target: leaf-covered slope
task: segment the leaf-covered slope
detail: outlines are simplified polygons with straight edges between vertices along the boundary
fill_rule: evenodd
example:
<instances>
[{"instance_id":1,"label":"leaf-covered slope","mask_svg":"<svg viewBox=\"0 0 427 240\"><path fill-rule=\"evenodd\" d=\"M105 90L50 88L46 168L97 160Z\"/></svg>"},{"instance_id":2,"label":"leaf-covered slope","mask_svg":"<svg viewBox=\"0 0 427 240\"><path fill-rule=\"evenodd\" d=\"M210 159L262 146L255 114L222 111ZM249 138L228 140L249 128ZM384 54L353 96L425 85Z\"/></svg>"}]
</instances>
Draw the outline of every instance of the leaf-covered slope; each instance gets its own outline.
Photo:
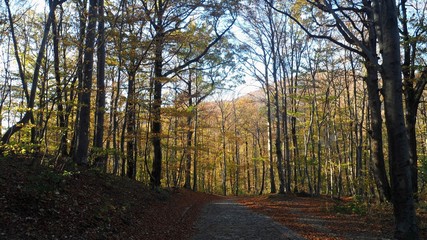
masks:
<instances>
[{"instance_id":1,"label":"leaf-covered slope","mask_svg":"<svg viewBox=\"0 0 427 240\"><path fill-rule=\"evenodd\" d=\"M186 239L192 234L194 222L203 204L216 198L215 196L192 192L181 189L153 191L141 183L118 177L102 174L95 171L67 172L56 172L49 168L41 166L30 166L31 160L22 157L13 159L0 159L0 239L172 239Z\"/></svg>"}]
</instances>

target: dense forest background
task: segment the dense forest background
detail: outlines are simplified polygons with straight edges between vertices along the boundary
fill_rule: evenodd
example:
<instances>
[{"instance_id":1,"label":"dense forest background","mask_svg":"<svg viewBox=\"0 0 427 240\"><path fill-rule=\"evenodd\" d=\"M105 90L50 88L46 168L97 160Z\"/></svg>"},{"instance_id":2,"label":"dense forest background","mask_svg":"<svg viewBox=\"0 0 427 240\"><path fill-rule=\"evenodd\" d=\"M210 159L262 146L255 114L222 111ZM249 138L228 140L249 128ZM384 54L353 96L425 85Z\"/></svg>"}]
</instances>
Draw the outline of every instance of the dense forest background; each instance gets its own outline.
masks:
<instances>
[{"instance_id":1,"label":"dense forest background","mask_svg":"<svg viewBox=\"0 0 427 240\"><path fill-rule=\"evenodd\" d=\"M155 187L163 186L172 187L183 186L194 190L227 195L298 192L314 195L326 194L334 197L357 196L367 201L388 201L399 202L396 196L408 194L417 201L426 195L427 171L427 107L424 89L427 82L426 23L427 0L378 1L308 1L166 0L141 1L135 0L50 0L45 3L3 0L0 4L0 47L1 62L0 111L3 156L18 153L38 156L35 161L60 170L76 165L82 165L141 181ZM257 82L250 93L233 91L244 82ZM395 21L397 29L388 26Z\"/></svg>"}]
</instances>

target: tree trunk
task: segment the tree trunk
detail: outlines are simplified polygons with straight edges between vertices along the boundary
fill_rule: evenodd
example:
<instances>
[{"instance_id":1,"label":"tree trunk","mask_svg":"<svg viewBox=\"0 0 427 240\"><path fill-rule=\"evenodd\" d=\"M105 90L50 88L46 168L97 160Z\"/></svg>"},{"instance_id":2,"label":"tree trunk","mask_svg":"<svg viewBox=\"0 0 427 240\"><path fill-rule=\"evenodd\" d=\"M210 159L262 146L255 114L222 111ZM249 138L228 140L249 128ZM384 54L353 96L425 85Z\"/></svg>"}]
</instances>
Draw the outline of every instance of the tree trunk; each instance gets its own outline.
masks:
<instances>
[{"instance_id":1,"label":"tree trunk","mask_svg":"<svg viewBox=\"0 0 427 240\"><path fill-rule=\"evenodd\" d=\"M54 19L52 23L53 42L54 60L54 67L56 86L57 107L58 115L57 117L58 119L60 131L60 143L58 149L59 154L63 156L67 156L67 134L66 125L65 114L63 102L64 102L63 95L61 85L60 64L59 59L59 40L60 38L58 30L58 25L54 14Z\"/></svg>"},{"instance_id":2,"label":"tree trunk","mask_svg":"<svg viewBox=\"0 0 427 240\"><path fill-rule=\"evenodd\" d=\"M401 0L401 20L403 41L403 46L404 54L402 67L405 103L406 110L405 115L406 125L409 142L409 147L410 149L409 154L411 166L412 182L412 186L415 200L418 200L418 159L417 150L416 127L417 114L421 97L427 82L425 75L426 70L422 72L420 79L416 79L415 73L416 69L415 63L416 53L416 45L418 40L412 39L415 37L410 38L409 34L407 14L406 6L407 2L406 0ZM414 86L415 81L416 85Z\"/></svg>"},{"instance_id":3,"label":"tree trunk","mask_svg":"<svg viewBox=\"0 0 427 240\"><path fill-rule=\"evenodd\" d=\"M116 87L116 91L114 95L114 99L112 99L113 103L113 108L111 109L112 113L112 119L113 125L112 130L113 140L112 138L114 152L113 157L113 174L116 175L119 173L120 151L123 151L123 148L119 148L118 142L119 130L118 113L119 101L121 94L120 95L121 78L123 63L123 46L121 40L118 43L118 69ZM120 23L119 32L119 39L122 39L124 32L123 34L124 23L124 19L122 18ZM124 7L121 5L122 11L124 11ZM120 3L123 4L123 1ZM114 90L114 87L111 88ZM121 13L124 14L124 12Z\"/></svg>"},{"instance_id":4,"label":"tree trunk","mask_svg":"<svg viewBox=\"0 0 427 240\"><path fill-rule=\"evenodd\" d=\"M391 171L392 195L396 225L395 238L400 239L418 239L418 231L416 219L413 195L409 153L409 146L406 132L402 96L402 84L400 56L400 44L396 4L394 0L374 0L375 21L377 25L377 34L379 41L380 50L383 59L381 74L383 79L384 101L387 132L388 133L389 153Z\"/></svg>"},{"instance_id":5,"label":"tree trunk","mask_svg":"<svg viewBox=\"0 0 427 240\"><path fill-rule=\"evenodd\" d=\"M236 165L236 169L235 173L236 177L235 184L235 195L237 196L239 193L239 188L240 168L240 155L239 136L240 134L237 127L239 124L236 111L235 100L233 100L233 105L234 125L234 137L235 139L234 144L235 142L234 151Z\"/></svg>"},{"instance_id":6,"label":"tree trunk","mask_svg":"<svg viewBox=\"0 0 427 240\"><path fill-rule=\"evenodd\" d=\"M377 70L373 65L367 62L365 65L367 72L366 81L367 85L368 97L368 103L370 111L371 121L371 129L370 133L371 141L372 159L373 163L372 166L375 180L376 184L381 196L379 197L384 197L390 201L391 199L391 191L385 168L385 163L383 151L382 127L381 104L378 87L378 83Z\"/></svg>"},{"instance_id":7,"label":"tree trunk","mask_svg":"<svg viewBox=\"0 0 427 240\"><path fill-rule=\"evenodd\" d=\"M78 81L76 93L78 101L81 99L82 91L81 92L83 81L83 57L85 52L84 45L86 33L87 13L87 0L77 0L76 3L76 7L79 11L78 10L79 16L79 38L78 42L80 47L78 49L78 56L76 70L76 77L75 81ZM78 139L77 138L79 130L79 121L80 109L78 105L77 107L75 116L73 136L70 148L70 153L73 157L76 148ZM67 107L70 112L75 104L69 104Z\"/></svg>"},{"instance_id":8,"label":"tree trunk","mask_svg":"<svg viewBox=\"0 0 427 240\"><path fill-rule=\"evenodd\" d=\"M90 119L91 93L92 87L93 61L96 33L97 11L97 0L89 0L89 15L85 46L83 66L83 82L80 91L82 92L79 96L79 112L76 117L78 122L78 130L76 138L77 140L75 150L73 154L73 161L79 165L87 165L88 163L89 135Z\"/></svg>"},{"instance_id":9,"label":"tree trunk","mask_svg":"<svg viewBox=\"0 0 427 240\"><path fill-rule=\"evenodd\" d=\"M270 192L272 193L276 193L275 177L274 173L273 158L273 144L272 127L271 106L270 93L269 88L268 77L266 77L266 88L265 92L267 100L267 111L268 131L268 146L269 144L268 151L269 160L270 166L269 164L270 182Z\"/></svg>"},{"instance_id":10,"label":"tree trunk","mask_svg":"<svg viewBox=\"0 0 427 240\"><path fill-rule=\"evenodd\" d=\"M270 45L271 51L272 71L272 75L274 87L274 97L276 133L275 143L275 147L277 160L277 168L279 180L279 194L283 194L285 187L285 183L283 163L282 142L281 135L281 130L280 107L279 101L278 74L278 65L277 61L278 56L276 46L276 30L274 25L272 9L268 7L268 16L270 31ZM265 72L266 76L267 76L268 72Z\"/></svg>"},{"instance_id":11,"label":"tree trunk","mask_svg":"<svg viewBox=\"0 0 427 240\"><path fill-rule=\"evenodd\" d=\"M247 189L247 193L250 193L251 191L251 180L250 169L249 152L248 142L246 138L245 145L245 151L246 169L246 173Z\"/></svg>"},{"instance_id":12,"label":"tree trunk","mask_svg":"<svg viewBox=\"0 0 427 240\"><path fill-rule=\"evenodd\" d=\"M184 154L186 159L185 176L185 180L184 187L188 189L192 188L191 187L191 165L192 159L191 155L192 139L193 132L192 128L193 112L193 107L192 88L192 84L191 73L190 75L187 83L188 99L188 107L189 111L187 113L187 129L186 142L186 146L184 149Z\"/></svg>"},{"instance_id":13,"label":"tree trunk","mask_svg":"<svg viewBox=\"0 0 427 240\"><path fill-rule=\"evenodd\" d=\"M98 20L99 18L98 27L97 54L97 82L95 120L94 146L97 154L95 160L95 165L100 168L105 170L107 157L103 151L104 126L105 116L106 99L105 94L105 63L106 59L105 40L104 13L104 0L99 0L98 13Z\"/></svg>"},{"instance_id":14,"label":"tree trunk","mask_svg":"<svg viewBox=\"0 0 427 240\"><path fill-rule=\"evenodd\" d=\"M44 29L42 41L40 47L35 64L35 67L32 80L32 84L30 93L28 98L27 105L27 110L22 118L15 124L8 129L2 137L1 140L2 144L8 143L12 135L17 132L25 126L29 121L34 122L33 113L33 109L35 104L35 100L38 81L39 79L40 69L44 55L48 38L50 27L54 19L54 15L55 9L58 3L55 1L51 4L49 12L48 18L44 26ZM11 22L12 20L11 13L9 8L9 18ZM22 79L24 88L26 84L25 79ZM9 6L7 0L6 2L7 6ZM23 92L28 91L27 89ZM28 96L28 93L25 94Z\"/></svg>"},{"instance_id":15,"label":"tree trunk","mask_svg":"<svg viewBox=\"0 0 427 240\"><path fill-rule=\"evenodd\" d=\"M285 177L286 175L286 191L290 193L291 191L291 181L292 175L291 177L292 171L291 163L290 158L291 158L290 149L290 141L288 125L288 117L287 104L287 100L286 83L283 83L283 88L282 92L283 96L282 98L283 106L283 114L282 112L283 124L284 137L285 153L286 172Z\"/></svg>"},{"instance_id":16,"label":"tree trunk","mask_svg":"<svg viewBox=\"0 0 427 240\"><path fill-rule=\"evenodd\" d=\"M198 128L198 112L196 108L195 110L195 114L194 133L194 146L193 165L193 191L197 191L198 190L197 177L198 177L197 172L198 168L197 164L198 160L197 161L198 155L198 144L197 146L198 136L197 132ZM203 175L204 177L204 174Z\"/></svg>"},{"instance_id":17,"label":"tree trunk","mask_svg":"<svg viewBox=\"0 0 427 240\"><path fill-rule=\"evenodd\" d=\"M226 151L226 134L225 123L226 119L225 114L225 110L223 106L220 106L221 114L221 124L222 144L222 159L223 163L222 182L222 187L223 195L226 196L227 192L226 184L227 170ZM223 104L223 102L220 102L220 104Z\"/></svg>"},{"instance_id":18,"label":"tree trunk","mask_svg":"<svg viewBox=\"0 0 427 240\"><path fill-rule=\"evenodd\" d=\"M260 130L261 130L258 126L257 131L257 136L256 140L258 145L259 151L259 156L261 160L262 158L262 169L261 184L260 188L259 195L262 195L265 187L265 181L266 169L265 162L263 158L263 152L261 142L261 137Z\"/></svg>"},{"instance_id":19,"label":"tree trunk","mask_svg":"<svg viewBox=\"0 0 427 240\"><path fill-rule=\"evenodd\" d=\"M161 114L162 93L163 67L163 53L164 35L164 31L162 27L162 13L159 13L157 26L159 27L156 30L157 35L154 41L155 47L154 77L154 82L152 112L152 125L151 134L152 142L154 150L154 156L152 166L152 171L150 181L153 187L160 187L161 183L162 152L161 143Z\"/></svg>"},{"instance_id":20,"label":"tree trunk","mask_svg":"<svg viewBox=\"0 0 427 240\"><path fill-rule=\"evenodd\" d=\"M380 92L378 82L378 69L375 62L374 64L369 58L365 58L365 67L367 72L365 80L367 85L368 97L368 103L371 119L371 131L369 131L371 140L372 160L373 161L372 168L377 188L380 194L380 199L386 198L389 202L391 199L391 190L386 171L383 149L382 128L381 102L380 97ZM366 44L372 53L376 53L377 49L376 45L377 39L377 34L375 28L375 26L372 22L369 26L369 37ZM368 19L371 19L374 23L374 15L372 12L368 12ZM371 3L367 2L364 6L371 8Z\"/></svg>"},{"instance_id":21,"label":"tree trunk","mask_svg":"<svg viewBox=\"0 0 427 240\"><path fill-rule=\"evenodd\" d=\"M136 169L135 152L136 145L135 141L136 137L136 105L135 86L136 72L129 73L128 90L128 96L126 106L126 111L125 115L126 121L127 141L126 146L126 155L127 173L127 177L131 179L135 179L136 175Z\"/></svg>"}]
</instances>

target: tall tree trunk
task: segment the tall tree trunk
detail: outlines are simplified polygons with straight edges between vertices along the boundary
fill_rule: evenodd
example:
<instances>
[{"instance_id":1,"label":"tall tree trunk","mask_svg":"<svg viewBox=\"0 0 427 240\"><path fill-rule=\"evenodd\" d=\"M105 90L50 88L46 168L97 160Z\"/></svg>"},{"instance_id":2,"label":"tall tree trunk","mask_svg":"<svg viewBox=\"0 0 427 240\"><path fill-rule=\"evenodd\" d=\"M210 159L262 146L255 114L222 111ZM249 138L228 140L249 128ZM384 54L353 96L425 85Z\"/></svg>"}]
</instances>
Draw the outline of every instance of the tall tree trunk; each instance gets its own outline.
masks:
<instances>
[{"instance_id":1,"label":"tall tree trunk","mask_svg":"<svg viewBox=\"0 0 427 240\"><path fill-rule=\"evenodd\" d=\"M161 110L162 96L163 72L163 47L165 39L165 35L163 27L163 17L164 11L163 6L158 6L162 9L157 10L156 22L155 27L156 35L154 39L154 46L155 50L154 55L154 73L153 92L152 117L152 125L151 134L152 144L154 149L154 153L152 167L152 171L150 179L151 186L156 188L161 186L161 181L162 156L161 137Z\"/></svg>"},{"instance_id":2,"label":"tall tree trunk","mask_svg":"<svg viewBox=\"0 0 427 240\"><path fill-rule=\"evenodd\" d=\"M363 160L363 123L364 119L365 99L366 94L364 93L362 101L362 115L359 119L359 114L357 96L357 84L356 69L355 69L353 57L350 52L351 69L353 77L353 93L354 103L352 116L353 115L355 120L353 125L356 147L356 173L357 183L358 187L357 192L358 195L362 195L362 188L364 180L362 171L363 163L362 158ZM351 110L351 104L349 99L348 101L348 105ZM354 141L350 141L350 146L352 149L353 142ZM348 99L350 94L349 89L347 89ZM349 193L352 193L352 188L349 187ZM388 177L384 174L385 180L386 182ZM372 97L380 96L377 90L377 95ZM351 135L353 139L353 131L351 131ZM382 152L382 147L376 150L379 150ZM371 72L371 74L376 74L376 72ZM383 168L383 174L385 172L385 168ZM382 162L384 162L384 158L382 158ZM378 81L378 78L375 79ZM378 82L375 83L378 84Z\"/></svg>"},{"instance_id":3,"label":"tall tree trunk","mask_svg":"<svg viewBox=\"0 0 427 240\"><path fill-rule=\"evenodd\" d=\"M253 178L254 178L253 183L254 187L254 191L253 191L255 194L258 193L259 187L258 189L259 183L259 177L258 162L260 158L259 150L257 147L257 142L256 137L257 139L257 133L255 133L252 138L253 154L253 163L254 167ZM258 126L257 127L258 129Z\"/></svg>"},{"instance_id":4,"label":"tall tree trunk","mask_svg":"<svg viewBox=\"0 0 427 240\"><path fill-rule=\"evenodd\" d=\"M192 188L191 187L191 165L192 159L191 154L193 130L192 129L192 120L193 118L192 113L193 115L192 111L187 117L187 128L186 141L186 145L184 149L184 155L186 160L185 171L185 180L184 187L188 189Z\"/></svg>"},{"instance_id":5,"label":"tall tree trunk","mask_svg":"<svg viewBox=\"0 0 427 240\"><path fill-rule=\"evenodd\" d=\"M52 23L53 42L54 60L54 67L56 86L57 108L58 113L57 116L59 124L60 132L60 143L58 149L59 154L63 156L67 156L67 135L65 114L63 94L63 90L61 87L61 76L60 72L59 51L59 40L60 38L59 33L60 25L58 25L57 20L54 14L54 19ZM61 20L58 22L62 22Z\"/></svg>"},{"instance_id":6,"label":"tall tree trunk","mask_svg":"<svg viewBox=\"0 0 427 240\"><path fill-rule=\"evenodd\" d=\"M398 239L418 239L418 231L416 219L413 195L408 140L406 132L402 96L402 84L400 56L400 44L396 4L395 0L374 0L375 21L377 25L377 33L379 41L380 50L383 59L381 74L383 78L384 101L387 133L388 133L389 153L391 171L392 195L396 228L394 237Z\"/></svg>"},{"instance_id":7,"label":"tall tree trunk","mask_svg":"<svg viewBox=\"0 0 427 240\"><path fill-rule=\"evenodd\" d=\"M222 112L221 126L222 136L222 159L223 163L222 182L222 186L223 194L225 197L227 192L226 183L227 163L226 158L226 143L225 128L225 124L224 113Z\"/></svg>"},{"instance_id":8,"label":"tall tree trunk","mask_svg":"<svg viewBox=\"0 0 427 240\"><path fill-rule=\"evenodd\" d=\"M276 30L274 25L272 9L268 7L268 16L270 31L270 43L269 41L271 51L272 69L272 75L274 87L274 97L276 133L275 143L275 147L277 160L277 168L279 180L279 193L282 194L284 193L285 185L284 173L283 162L282 143L281 134L280 106L279 102L278 73L278 56L276 48ZM267 77L268 72L266 72Z\"/></svg>"},{"instance_id":9,"label":"tall tree trunk","mask_svg":"<svg viewBox=\"0 0 427 240\"><path fill-rule=\"evenodd\" d=\"M315 152L314 133L312 136L312 155L314 160L317 156L317 183L315 178L315 193L318 197L321 193L322 181L322 163L321 158L322 160L321 151L322 153L321 144L321 129L323 121L323 118L320 121L318 102L316 80L315 76L317 72L317 68L311 68L311 73L313 93L313 99L311 103L312 113L316 117L317 135L316 145L317 149L317 155ZM325 98L326 99L325 104L325 110L329 93L329 85ZM323 116L326 114L323 112Z\"/></svg>"},{"instance_id":10,"label":"tall tree trunk","mask_svg":"<svg viewBox=\"0 0 427 240\"><path fill-rule=\"evenodd\" d=\"M284 177L286 177L286 190L287 192L291 192L291 181L292 183L291 176L292 175L291 158L290 141L288 123L288 103L287 96L288 94L287 89L286 82L285 78L284 78L281 85L282 103L282 113L283 125L283 129L285 148L285 160L286 168L284 168L284 172L286 169L286 174L284 174ZM284 73L285 71L286 73L286 67L282 60L281 65ZM295 161L297 161L296 158ZM296 183L295 186L296 188Z\"/></svg>"},{"instance_id":11,"label":"tall tree trunk","mask_svg":"<svg viewBox=\"0 0 427 240\"><path fill-rule=\"evenodd\" d=\"M291 134L293 151L294 167L294 192L298 192L299 191L298 186L298 176L297 172L299 172L299 174L302 180L301 162L299 158L299 148L297 134L297 120L296 118L293 114L290 119L291 123ZM291 101L292 109L293 112L297 112L297 103L296 99L298 86L297 77L293 78L291 78L291 88L289 89L290 95L292 95Z\"/></svg>"},{"instance_id":12,"label":"tall tree trunk","mask_svg":"<svg viewBox=\"0 0 427 240\"><path fill-rule=\"evenodd\" d=\"M282 99L283 105L283 114L282 112L283 123L284 139L285 151L286 175L285 173L286 179L286 191L290 193L291 191L291 179L292 169L290 160L291 156L290 151L290 141L288 125L288 119L287 102L287 98L286 83L283 83L283 88L282 93L283 95Z\"/></svg>"},{"instance_id":13,"label":"tall tree trunk","mask_svg":"<svg viewBox=\"0 0 427 240\"><path fill-rule=\"evenodd\" d=\"M194 146L193 165L193 191L197 191L198 190L197 177L198 163L197 165L198 151L198 145L197 147L198 136L197 132L198 126L198 114L197 107L194 112L195 114L194 133ZM204 177L204 174L203 175Z\"/></svg>"},{"instance_id":14,"label":"tall tree trunk","mask_svg":"<svg viewBox=\"0 0 427 240\"><path fill-rule=\"evenodd\" d=\"M78 54L76 70L76 79L73 81L77 81L77 89L76 93L78 101L81 99L82 91L81 91L83 83L83 58L85 50L83 46L85 41L86 32L87 14L87 0L76 0L76 8L78 9L79 17L79 38L78 42L80 47L78 49ZM76 112L74 124L74 128L72 140L70 148L70 155L74 155L77 144L78 139L77 138L79 130L79 121L80 109L78 105ZM69 104L67 107L70 112L73 107L73 104Z\"/></svg>"},{"instance_id":15,"label":"tall tree trunk","mask_svg":"<svg viewBox=\"0 0 427 240\"><path fill-rule=\"evenodd\" d=\"M409 142L409 146L410 150L409 154L411 166L412 181L412 185L415 199L418 200L418 159L417 150L416 127L417 114L421 97L427 82L427 70L424 69L419 79L416 79L415 73L416 69L415 64L417 40L410 38L409 34L407 12L406 8L407 0L401 0L401 19L403 42L403 46L404 54L402 67L404 90L405 104L406 110L405 115L406 125Z\"/></svg>"},{"instance_id":16,"label":"tall tree trunk","mask_svg":"<svg viewBox=\"0 0 427 240\"><path fill-rule=\"evenodd\" d=\"M247 189L247 193L250 193L251 191L251 180L250 169L249 152L249 148L247 139L246 137L245 146L245 151L246 169L246 173Z\"/></svg>"},{"instance_id":17,"label":"tall tree trunk","mask_svg":"<svg viewBox=\"0 0 427 240\"><path fill-rule=\"evenodd\" d=\"M268 152L269 160L270 186L270 192L272 193L276 193L276 188L274 171L273 160L273 140L272 131L273 125L272 127L271 106L270 92L269 88L270 88L268 80L268 76L266 76L266 87L265 91L267 102L267 111L268 131L268 146L269 144Z\"/></svg>"},{"instance_id":18,"label":"tall tree trunk","mask_svg":"<svg viewBox=\"0 0 427 240\"><path fill-rule=\"evenodd\" d=\"M79 112L75 119L78 123L78 130L76 138L77 140L75 150L73 154L73 161L79 165L87 165L88 163L89 136L91 96L92 85L93 63L94 50L96 34L97 10L97 0L89 0L89 14L87 31L86 36L83 66L83 80L78 101L79 105Z\"/></svg>"},{"instance_id":19,"label":"tall tree trunk","mask_svg":"<svg viewBox=\"0 0 427 240\"><path fill-rule=\"evenodd\" d=\"M256 139L259 151L259 156L261 160L262 158L262 169L261 184L260 188L259 195L262 195L265 187L265 181L266 169L265 162L263 158L263 152L261 142L261 130L258 126L257 129L257 135Z\"/></svg>"},{"instance_id":20,"label":"tall tree trunk","mask_svg":"<svg viewBox=\"0 0 427 240\"><path fill-rule=\"evenodd\" d=\"M389 202L391 199L391 190L386 171L383 149L382 127L381 103L379 94L378 73L378 69L375 63L371 62L367 57L365 60L365 67L367 71L366 81L368 93L368 105L370 110L371 122L371 128L370 135L371 139L372 159L373 163L372 165L375 181L380 194L380 198L385 197ZM367 45L371 51L375 53L377 49L376 46L377 34L373 23L369 27L369 39ZM374 15L372 12L368 12L368 18L374 22ZM371 8L371 3L365 3L365 6Z\"/></svg>"},{"instance_id":21,"label":"tall tree trunk","mask_svg":"<svg viewBox=\"0 0 427 240\"><path fill-rule=\"evenodd\" d=\"M309 146L310 142L313 142L313 132L314 116L314 112L312 108L310 111L309 130L306 136L305 135L304 152L304 174L302 178L301 179L301 184L303 188L304 186L304 180L307 179L308 184L309 194L311 195L313 194L313 190L312 181L309 172L309 168L308 159L309 155L308 150L309 152ZM312 161L314 161L314 157L312 152ZM313 146L313 144L310 145Z\"/></svg>"},{"instance_id":22,"label":"tall tree trunk","mask_svg":"<svg viewBox=\"0 0 427 240\"><path fill-rule=\"evenodd\" d=\"M136 175L136 164L135 157L136 141L135 143L136 135L136 101L135 86L136 72L129 73L128 90L128 96L126 106L126 111L125 115L126 121L126 130L127 134L126 151L126 161L127 169L126 173L128 178L135 179Z\"/></svg>"},{"instance_id":23,"label":"tall tree trunk","mask_svg":"<svg viewBox=\"0 0 427 240\"><path fill-rule=\"evenodd\" d=\"M240 134L237 127L239 124L237 116L237 113L235 104L235 100L233 100L233 105L234 125L234 139L235 137L234 146L234 154L236 165L236 169L235 173L236 177L235 184L235 195L237 196L239 193L239 188L240 168L240 155L239 136Z\"/></svg>"},{"instance_id":24,"label":"tall tree trunk","mask_svg":"<svg viewBox=\"0 0 427 240\"><path fill-rule=\"evenodd\" d=\"M187 129L186 142L186 146L184 149L184 154L186 159L185 176L185 180L184 187L188 189L192 188L191 187L191 163L192 159L191 155L192 139L193 131L192 127L193 115L193 105L192 88L191 69L190 71L190 75L187 83L188 101L188 107L189 111L187 113Z\"/></svg>"},{"instance_id":25,"label":"tall tree trunk","mask_svg":"<svg viewBox=\"0 0 427 240\"><path fill-rule=\"evenodd\" d=\"M367 72L366 81L367 85L368 97L368 103L370 112L371 122L370 120L371 126L370 136L371 140L372 160L372 168L376 184L378 189L380 193L381 198L385 197L389 202L391 199L391 191L385 167L385 163L383 150L382 127L381 104L378 89L378 82L377 71L376 67L371 64L368 61L365 65Z\"/></svg>"},{"instance_id":26,"label":"tall tree trunk","mask_svg":"<svg viewBox=\"0 0 427 240\"><path fill-rule=\"evenodd\" d=\"M113 157L113 175L117 175L119 171L120 151L123 151L123 148L119 148L118 141L117 137L118 137L119 128L118 115L118 111L120 95L121 77L123 65L123 45L121 41L118 41L118 69L116 87L116 91L114 95L112 113L112 119L113 125L112 130L113 140L112 138L114 152ZM123 36L124 20L122 17L120 24L119 31L119 39L122 39ZM124 14L124 1L121 1L122 14ZM113 89L114 91L114 86Z\"/></svg>"},{"instance_id":27,"label":"tall tree trunk","mask_svg":"<svg viewBox=\"0 0 427 240\"><path fill-rule=\"evenodd\" d=\"M97 78L96 105L94 143L94 147L97 151L97 155L95 159L95 164L100 168L105 170L106 166L106 159L107 157L103 151L104 126L105 116L106 99L105 94L105 62L106 58L105 41L104 12L104 0L99 0L98 13L98 29L97 52Z\"/></svg>"}]
</instances>

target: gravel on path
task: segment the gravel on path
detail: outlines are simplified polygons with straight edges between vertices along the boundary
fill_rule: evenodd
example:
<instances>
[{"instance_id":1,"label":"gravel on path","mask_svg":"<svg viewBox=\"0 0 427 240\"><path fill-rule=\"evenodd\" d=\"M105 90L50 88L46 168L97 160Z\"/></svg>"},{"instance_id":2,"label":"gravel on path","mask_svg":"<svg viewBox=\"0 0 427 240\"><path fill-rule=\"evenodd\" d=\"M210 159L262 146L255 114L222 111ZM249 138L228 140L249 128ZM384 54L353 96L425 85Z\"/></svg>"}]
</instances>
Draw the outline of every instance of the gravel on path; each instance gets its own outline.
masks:
<instances>
[{"instance_id":1,"label":"gravel on path","mask_svg":"<svg viewBox=\"0 0 427 240\"><path fill-rule=\"evenodd\" d=\"M192 239L195 240L205 240L214 239L219 240L234 239L248 239L277 240L284 239L303 240L304 238L282 225L274 221L270 217L251 211L246 207L230 199L213 202L205 206L198 221L196 221L196 233Z\"/></svg>"}]
</instances>

